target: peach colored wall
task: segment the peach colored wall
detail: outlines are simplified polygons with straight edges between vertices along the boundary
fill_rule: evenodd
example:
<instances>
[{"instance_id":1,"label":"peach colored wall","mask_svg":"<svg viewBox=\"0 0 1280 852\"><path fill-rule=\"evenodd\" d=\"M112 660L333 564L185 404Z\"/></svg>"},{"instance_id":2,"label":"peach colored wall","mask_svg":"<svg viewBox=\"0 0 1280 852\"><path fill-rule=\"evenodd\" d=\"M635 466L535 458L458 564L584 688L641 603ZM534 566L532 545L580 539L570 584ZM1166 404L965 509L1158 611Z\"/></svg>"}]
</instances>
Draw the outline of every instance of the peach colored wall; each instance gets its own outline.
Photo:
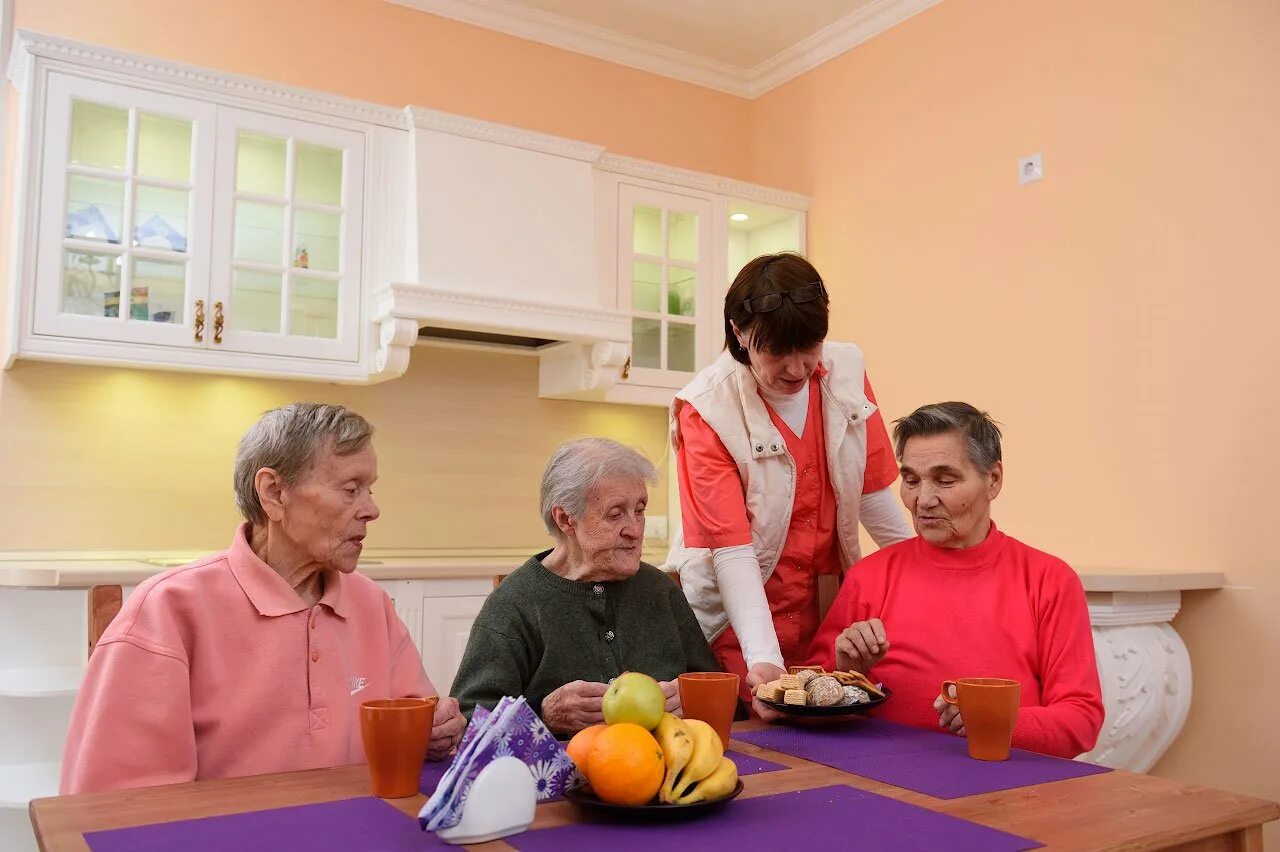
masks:
<instances>
[{"instance_id":1,"label":"peach colored wall","mask_svg":"<svg viewBox=\"0 0 1280 852\"><path fill-rule=\"evenodd\" d=\"M810 251L835 295L833 334L863 344L880 401L895 416L925 402L959 397L988 408L1006 425L1007 481L996 516L1011 533L1085 568L1226 571L1231 589L1189 596L1177 626L1190 646L1197 680L1194 705L1184 734L1157 768L1161 774L1280 799L1280 740L1272 718L1280 700L1280 587L1271 537L1280 459L1276 452L1280 365L1276 353L1280 204L1280 5L1271 0L1205 3L1188 0L949 0L755 102L752 179L811 192ZM1039 150L1044 153L1045 180L1021 188L1016 181L1016 159Z\"/></svg>"},{"instance_id":2,"label":"peach colored wall","mask_svg":"<svg viewBox=\"0 0 1280 852\"><path fill-rule=\"evenodd\" d=\"M229 488L230 463L237 435L265 408L300 398L340 401L368 414L380 429L383 517L373 528L371 544L379 546L530 547L545 539L537 517L536 483L546 456L557 441L585 433L606 434L640 446L658 461L664 458L665 413L649 409L537 400L536 359L418 348L406 378L369 388L23 363L0 378L0 549L223 547L236 518ZM737 98L413 11L379 0L316 3L305 0L229 0L175 4L158 0L16 0L15 26L381 103L436 108L606 145L611 151L695 169L742 175L748 170L749 104ZM652 511L665 513L666 489L654 489Z\"/></svg>"}]
</instances>

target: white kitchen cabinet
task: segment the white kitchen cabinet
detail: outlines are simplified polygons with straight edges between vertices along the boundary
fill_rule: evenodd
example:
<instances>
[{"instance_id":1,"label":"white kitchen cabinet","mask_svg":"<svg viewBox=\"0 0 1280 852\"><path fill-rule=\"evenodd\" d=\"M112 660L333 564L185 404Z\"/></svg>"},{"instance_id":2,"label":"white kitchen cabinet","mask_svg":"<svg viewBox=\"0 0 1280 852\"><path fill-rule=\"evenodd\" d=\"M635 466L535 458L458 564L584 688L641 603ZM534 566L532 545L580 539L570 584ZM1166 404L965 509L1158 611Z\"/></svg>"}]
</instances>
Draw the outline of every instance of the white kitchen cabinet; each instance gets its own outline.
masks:
<instances>
[{"instance_id":1,"label":"white kitchen cabinet","mask_svg":"<svg viewBox=\"0 0 1280 852\"><path fill-rule=\"evenodd\" d=\"M156 78L158 65L137 76L42 55L39 44L20 38L17 82L22 93L22 168L19 182L18 251L8 356L62 361L341 380L367 380L369 371L359 363L367 350L362 244L365 224L366 141L377 129L371 125L295 110L247 109L211 93Z\"/></svg>"},{"instance_id":2,"label":"white kitchen cabinet","mask_svg":"<svg viewBox=\"0 0 1280 852\"><path fill-rule=\"evenodd\" d=\"M389 594L401 619L406 625L422 656L425 670L441 695L451 694L452 684L466 648L472 625L493 586L492 578L479 579L454 579L383 581L378 582Z\"/></svg>"},{"instance_id":3,"label":"white kitchen cabinet","mask_svg":"<svg viewBox=\"0 0 1280 852\"><path fill-rule=\"evenodd\" d=\"M606 281L601 299L631 316L631 351L619 380L602 397L609 402L667 406L677 391L716 358L724 343L723 303L730 284L744 265L759 255L784 251L805 252L806 197L730 180L606 155L597 176L597 244L600 277Z\"/></svg>"}]
</instances>

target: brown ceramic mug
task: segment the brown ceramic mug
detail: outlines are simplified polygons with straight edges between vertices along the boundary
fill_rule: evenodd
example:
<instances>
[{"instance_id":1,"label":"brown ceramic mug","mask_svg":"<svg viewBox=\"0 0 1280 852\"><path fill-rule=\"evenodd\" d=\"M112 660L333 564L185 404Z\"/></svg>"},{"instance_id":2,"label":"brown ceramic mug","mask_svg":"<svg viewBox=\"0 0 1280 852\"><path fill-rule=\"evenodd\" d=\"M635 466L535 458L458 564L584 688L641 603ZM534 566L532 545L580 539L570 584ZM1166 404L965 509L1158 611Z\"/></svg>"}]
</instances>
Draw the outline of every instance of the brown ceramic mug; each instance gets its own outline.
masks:
<instances>
[{"instance_id":1,"label":"brown ceramic mug","mask_svg":"<svg viewBox=\"0 0 1280 852\"><path fill-rule=\"evenodd\" d=\"M401 798L417 795L419 791L419 778L426 756L438 697L369 700L360 705L361 732L370 774L373 795L382 798Z\"/></svg>"},{"instance_id":2,"label":"brown ceramic mug","mask_svg":"<svg viewBox=\"0 0 1280 852\"><path fill-rule=\"evenodd\" d=\"M679 675L677 679L683 717L687 719L697 719L705 722L716 731L725 749L728 748L729 735L737 706L739 679L737 674L716 672L696 672Z\"/></svg>"},{"instance_id":3,"label":"brown ceramic mug","mask_svg":"<svg viewBox=\"0 0 1280 852\"><path fill-rule=\"evenodd\" d=\"M941 695L947 703L959 706L966 734L970 758L991 761L1001 761L1009 759L1012 735L1020 703L1020 685L1018 681L998 678L967 678L946 681L942 684Z\"/></svg>"}]
</instances>

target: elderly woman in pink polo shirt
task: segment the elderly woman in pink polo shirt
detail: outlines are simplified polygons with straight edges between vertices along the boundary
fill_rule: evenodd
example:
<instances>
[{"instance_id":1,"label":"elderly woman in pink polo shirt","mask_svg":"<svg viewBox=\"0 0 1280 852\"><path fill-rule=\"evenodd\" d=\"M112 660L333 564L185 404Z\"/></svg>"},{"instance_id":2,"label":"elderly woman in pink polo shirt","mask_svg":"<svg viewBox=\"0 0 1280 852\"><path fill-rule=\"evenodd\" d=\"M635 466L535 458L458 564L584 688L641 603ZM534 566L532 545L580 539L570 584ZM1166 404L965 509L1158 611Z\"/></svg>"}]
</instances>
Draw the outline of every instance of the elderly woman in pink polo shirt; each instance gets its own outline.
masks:
<instances>
[{"instance_id":1,"label":"elderly woman in pink polo shirt","mask_svg":"<svg viewBox=\"0 0 1280 852\"><path fill-rule=\"evenodd\" d=\"M365 761L357 717L359 703L370 698L435 696L417 650L387 595L371 580L355 572L368 525L380 516L371 491L378 474L370 424L361 416L338 405L299 403L267 412L242 438L235 461L235 499L245 519L227 550L149 579L135 590L96 646L75 706L62 768L61 792L68 794L341 765ZM446 756L459 739L465 723L455 700L446 697L438 705L429 751L434 760Z\"/></svg>"}]
</instances>

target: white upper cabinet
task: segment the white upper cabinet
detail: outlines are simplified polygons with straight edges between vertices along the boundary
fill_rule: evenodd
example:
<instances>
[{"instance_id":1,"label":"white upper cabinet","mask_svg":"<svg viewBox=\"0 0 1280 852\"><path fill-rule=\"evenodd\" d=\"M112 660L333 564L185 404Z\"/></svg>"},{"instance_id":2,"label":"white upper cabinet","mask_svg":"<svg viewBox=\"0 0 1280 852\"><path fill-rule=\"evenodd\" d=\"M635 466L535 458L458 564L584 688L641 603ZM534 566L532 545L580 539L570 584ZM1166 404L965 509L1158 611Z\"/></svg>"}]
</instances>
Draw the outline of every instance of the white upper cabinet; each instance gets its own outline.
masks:
<instances>
[{"instance_id":1,"label":"white upper cabinet","mask_svg":"<svg viewBox=\"0 0 1280 852\"><path fill-rule=\"evenodd\" d=\"M634 385L679 389L708 359L715 318L712 289L713 251L712 204L706 199L624 184L619 187L618 238L618 305L631 316L631 356L624 380Z\"/></svg>"},{"instance_id":2,"label":"white upper cabinet","mask_svg":"<svg viewBox=\"0 0 1280 852\"><path fill-rule=\"evenodd\" d=\"M43 138L34 325L35 334L119 342L182 346L192 345L200 300L207 300L211 251L216 109L210 105L67 75L50 75Z\"/></svg>"},{"instance_id":3,"label":"white upper cabinet","mask_svg":"<svg viewBox=\"0 0 1280 852\"><path fill-rule=\"evenodd\" d=\"M218 110L218 190L215 194L211 294L215 325L213 344L229 351L350 361L358 358L361 322L361 242L364 147L362 134L242 110Z\"/></svg>"},{"instance_id":4,"label":"white upper cabinet","mask_svg":"<svg viewBox=\"0 0 1280 852\"><path fill-rule=\"evenodd\" d=\"M355 383L381 382L404 374L416 344L481 346L534 353L539 359L539 396L661 406L716 355L723 341L722 303L729 281L746 260L762 252L804 248L804 196L609 154L601 146L416 107L392 108L20 31L9 71L21 97L10 300L0 365L8 368L17 358Z\"/></svg>"},{"instance_id":5,"label":"white upper cabinet","mask_svg":"<svg viewBox=\"0 0 1280 852\"><path fill-rule=\"evenodd\" d=\"M87 51L61 51L54 45L19 36L16 80L22 93L22 164L16 245L18 252L5 364L18 357L74 362L361 382L369 381L371 353L363 269L367 139L382 128L341 116L294 107L246 109L215 86L201 89L181 66L118 61Z\"/></svg>"},{"instance_id":6,"label":"white upper cabinet","mask_svg":"<svg viewBox=\"0 0 1280 852\"><path fill-rule=\"evenodd\" d=\"M606 156L597 180L598 247L605 299L630 317L630 354L618 380L603 393L603 400L622 403L667 406L679 389L716 358L724 344L723 300L734 278L745 264L759 255L788 251L804 252L807 197L684 170L656 167L626 158Z\"/></svg>"}]
</instances>

